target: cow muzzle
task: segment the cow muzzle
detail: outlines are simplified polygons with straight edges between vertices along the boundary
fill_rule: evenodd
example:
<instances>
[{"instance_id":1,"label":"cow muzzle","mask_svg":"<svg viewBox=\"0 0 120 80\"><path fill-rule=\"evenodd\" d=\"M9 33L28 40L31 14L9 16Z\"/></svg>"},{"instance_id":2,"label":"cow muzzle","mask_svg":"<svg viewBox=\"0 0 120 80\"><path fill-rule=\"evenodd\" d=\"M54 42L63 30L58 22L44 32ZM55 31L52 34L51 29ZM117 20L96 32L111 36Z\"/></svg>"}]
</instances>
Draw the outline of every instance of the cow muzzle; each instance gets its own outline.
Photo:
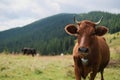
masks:
<instances>
[{"instance_id":1,"label":"cow muzzle","mask_svg":"<svg viewBox=\"0 0 120 80\"><path fill-rule=\"evenodd\" d=\"M88 48L80 47L82 48L78 48L78 51L82 53L88 53Z\"/></svg>"},{"instance_id":2,"label":"cow muzzle","mask_svg":"<svg viewBox=\"0 0 120 80\"><path fill-rule=\"evenodd\" d=\"M80 47L79 49L78 47L78 53L80 54L81 58L86 59L88 59L88 55L89 49L84 47Z\"/></svg>"},{"instance_id":3,"label":"cow muzzle","mask_svg":"<svg viewBox=\"0 0 120 80\"><path fill-rule=\"evenodd\" d=\"M78 47L78 52L80 53L81 59L83 65L87 65L88 63L88 53L89 49L84 47L80 47L79 49Z\"/></svg>"}]
</instances>

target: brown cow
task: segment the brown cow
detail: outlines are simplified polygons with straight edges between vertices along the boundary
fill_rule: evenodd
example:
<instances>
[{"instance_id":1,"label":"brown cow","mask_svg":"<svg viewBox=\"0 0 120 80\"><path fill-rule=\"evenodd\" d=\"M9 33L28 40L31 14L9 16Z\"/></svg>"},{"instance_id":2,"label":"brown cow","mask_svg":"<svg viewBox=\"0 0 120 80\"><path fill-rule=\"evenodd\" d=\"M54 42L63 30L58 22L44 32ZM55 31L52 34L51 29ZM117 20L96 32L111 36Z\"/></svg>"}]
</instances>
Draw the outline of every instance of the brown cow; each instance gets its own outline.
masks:
<instances>
[{"instance_id":1,"label":"brown cow","mask_svg":"<svg viewBox=\"0 0 120 80\"><path fill-rule=\"evenodd\" d=\"M77 36L77 41L74 47L73 51L74 67L75 72L76 80L81 80L81 78L84 78L85 79L90 72L90 79L88 80L94 80L95 77L98 71L99 72L101 73L101 80L104 80L103 75L104 68L106 67L109 61L110 57L110 53L109 48L105 40L105 38L101 37L109 30L105 27L103 26L95 27L101 22L102 18L97 22L97 23L86 20L85 20L78 22L74 17L74 21L75 19L76 24L70 24L65 27L65 31L69 34L72 35Z\"/></svg>"}]
</instances>

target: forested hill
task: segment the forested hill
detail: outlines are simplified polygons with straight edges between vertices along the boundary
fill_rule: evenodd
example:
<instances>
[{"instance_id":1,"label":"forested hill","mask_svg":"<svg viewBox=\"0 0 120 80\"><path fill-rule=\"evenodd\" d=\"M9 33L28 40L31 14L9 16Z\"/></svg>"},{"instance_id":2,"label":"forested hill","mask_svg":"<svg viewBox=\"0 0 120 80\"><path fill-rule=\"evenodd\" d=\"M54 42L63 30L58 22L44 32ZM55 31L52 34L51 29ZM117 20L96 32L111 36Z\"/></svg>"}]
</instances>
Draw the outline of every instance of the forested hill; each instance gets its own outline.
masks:
<instances>
[{"instance_id":1,"label":"forested hill","mask_svg":"<svg viewBox=\"0 0 120 80\"><path fill-rule=\"evenodd\" d=\"M73 16L76 16L78 20L82 20L86 19L94 21L98 21L101 16L104 16L103 20L101 24L109 28L109 32L112 33L114 33L120 31L120 14L114 14L103 12L88 12L90 13L78 14L64 14L64 13L51 16L37 21L27 25L23 27L19 27L12 29L1 32L0 33L0 49L1 53L2 51L19 52L20 52L23 47L29 47L36 48L37 52L44 55L53 54L67 53L72 51L72 48L74 44L75 37L68 36L65 32L64 29L65 25L66 25L70 23L74 23L73 20Z\"/></svg>"}]
</instances>

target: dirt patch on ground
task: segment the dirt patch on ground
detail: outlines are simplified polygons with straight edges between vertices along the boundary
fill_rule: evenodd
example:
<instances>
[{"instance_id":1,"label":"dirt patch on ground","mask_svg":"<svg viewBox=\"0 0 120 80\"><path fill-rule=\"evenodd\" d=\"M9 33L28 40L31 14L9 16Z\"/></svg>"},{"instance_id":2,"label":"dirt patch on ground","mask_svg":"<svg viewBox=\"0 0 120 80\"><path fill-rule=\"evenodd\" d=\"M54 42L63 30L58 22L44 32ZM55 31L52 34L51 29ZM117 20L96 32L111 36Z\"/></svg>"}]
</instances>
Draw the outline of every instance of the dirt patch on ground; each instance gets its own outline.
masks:
<instances>
[{"instance_id":1,"label":"dirt patch on ground","mask_svg":"<svg viewBox=\"0 0 120 80\"><path fill-rule=\"evenodd\" d=\"M120 60L111 60L108 65L107 67L109 68L110 67L120 67Z\"/></svg>"}]
</instances>

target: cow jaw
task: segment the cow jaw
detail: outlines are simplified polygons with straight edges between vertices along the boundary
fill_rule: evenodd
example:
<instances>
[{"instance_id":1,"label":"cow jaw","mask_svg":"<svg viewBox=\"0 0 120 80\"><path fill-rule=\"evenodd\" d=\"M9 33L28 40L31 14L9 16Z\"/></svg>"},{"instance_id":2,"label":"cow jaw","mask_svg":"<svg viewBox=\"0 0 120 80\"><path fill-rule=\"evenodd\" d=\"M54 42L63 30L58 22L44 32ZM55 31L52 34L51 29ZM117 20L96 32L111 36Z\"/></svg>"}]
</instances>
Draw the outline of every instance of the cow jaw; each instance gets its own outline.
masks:
<instances>
[{"instance_id":1,"label":"cow jaw","mask_svg":"<svg viewBox=\"0 0 120 80\"><path fill-rule=\"evenodd\" d=\"M88 53L80 53L81 59L83 65L87 65L88 61Z\"/></svg>"}]
</instances>

